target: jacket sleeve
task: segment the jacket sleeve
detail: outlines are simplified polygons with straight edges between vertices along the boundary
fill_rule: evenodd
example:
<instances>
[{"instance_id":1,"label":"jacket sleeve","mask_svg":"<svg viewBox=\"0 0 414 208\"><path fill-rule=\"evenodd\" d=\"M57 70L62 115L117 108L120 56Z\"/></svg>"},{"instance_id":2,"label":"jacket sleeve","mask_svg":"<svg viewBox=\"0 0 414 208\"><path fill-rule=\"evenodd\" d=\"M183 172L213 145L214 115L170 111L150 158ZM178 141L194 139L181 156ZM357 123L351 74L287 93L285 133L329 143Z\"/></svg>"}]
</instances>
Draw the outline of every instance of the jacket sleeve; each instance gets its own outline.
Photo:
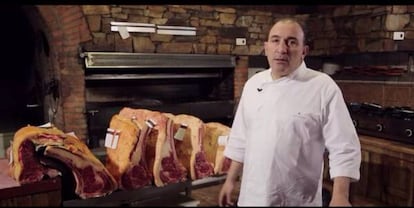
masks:
<instances>
[{"instance_id":1,"label":"jacket sleeve","mask_svg":"<svg viewBox=\"0 0 414 208\"><path fill-rule=\"evenodd\" d=\"M359 181L360 175L361 154L360 141L343 97L342 93L337 85L334 85L329 91L326 102L325 109L323 109L323 120L324 124L322 128L326 148L329 154L329 171L331 179L340 176L350 177L352 182Z\"/></svg>"},{"instance_id":2,"label":"jacket sleeve","mask_svg":"<svg viewBox=\"0 0 414 208\"><path fill-rule=\"evenodd\" d=\"M224 154L227 157L238 162L243 162L244 158L245 146L246 140L245 136L246 126L244 112L245 104L246 100L244 99L245 95L242 94L238 105L229 136L228 142L225 149Z\"/></svg>"}]
</instances>

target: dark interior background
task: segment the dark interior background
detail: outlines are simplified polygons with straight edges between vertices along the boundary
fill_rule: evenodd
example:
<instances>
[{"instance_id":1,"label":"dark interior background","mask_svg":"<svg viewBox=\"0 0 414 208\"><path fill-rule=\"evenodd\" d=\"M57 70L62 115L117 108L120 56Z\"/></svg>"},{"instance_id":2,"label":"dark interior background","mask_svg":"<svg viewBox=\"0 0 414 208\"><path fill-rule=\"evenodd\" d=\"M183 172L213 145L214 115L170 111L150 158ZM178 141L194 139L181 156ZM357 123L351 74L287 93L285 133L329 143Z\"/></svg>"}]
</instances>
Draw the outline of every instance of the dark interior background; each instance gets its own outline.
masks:
<instances>
[{"instance_id":1,"label":"dark interior background","mask_svg":"<svg viewBox=\"0 0 414 208\"><path fill-rule=\"evenodd\" d=\"M0 35L0 39L3 40L2 47L2 55L0 56L1 70L2 74L0 77L0 94L2 97L0 104L0 132L4 132L13 131L31 121L39 120L37 109L37 105L41 105L37 90L39 83L33 69L35 46L35 41L34 32L29 20L21 7L17 6L0 7L0 17L3 21L3 31Z\"/></svg>"}]
</instances>

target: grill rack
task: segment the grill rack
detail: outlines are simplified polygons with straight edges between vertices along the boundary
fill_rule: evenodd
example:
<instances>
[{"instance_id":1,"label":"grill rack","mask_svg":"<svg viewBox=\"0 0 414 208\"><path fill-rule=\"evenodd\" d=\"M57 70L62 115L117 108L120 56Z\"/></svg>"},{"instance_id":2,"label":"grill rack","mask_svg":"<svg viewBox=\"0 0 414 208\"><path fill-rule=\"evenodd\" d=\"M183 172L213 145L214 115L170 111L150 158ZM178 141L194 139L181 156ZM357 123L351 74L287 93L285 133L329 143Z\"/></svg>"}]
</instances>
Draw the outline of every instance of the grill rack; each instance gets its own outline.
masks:
<instances>
[{"instance_id":1,"label":"grill rack","mask_svg":"<svg viewBox=\"0 0 414 208\"><path fill-rule=\"evenodd\" d=\"M147 186L135 190L127 191L118 190L106 196L86 199L76 199L63 201L63 207L82 207L86 206L91 207L98 206L96 207L111 206L154 206L158 205L169 206L177 206L185 204L197 204L197 200L191 199L191 191L197 189L223 183L227 175L220 175L218 176L212 176L197 180L194 181L188 180L184 182L169 184L163 187Z\"/></svg>"}]
</instances>

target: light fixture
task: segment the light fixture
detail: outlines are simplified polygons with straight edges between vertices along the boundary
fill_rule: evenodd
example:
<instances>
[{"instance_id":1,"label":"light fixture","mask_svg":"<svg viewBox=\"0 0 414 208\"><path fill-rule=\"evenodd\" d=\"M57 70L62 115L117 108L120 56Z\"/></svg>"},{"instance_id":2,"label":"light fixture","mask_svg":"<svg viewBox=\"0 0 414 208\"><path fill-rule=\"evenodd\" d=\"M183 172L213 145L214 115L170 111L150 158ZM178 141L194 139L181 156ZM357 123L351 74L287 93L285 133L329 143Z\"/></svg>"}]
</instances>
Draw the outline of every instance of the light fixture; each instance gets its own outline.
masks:
<instances>
[{"instance_id":1,"label":"light fixture","mask_svg":"<svg viewBox=\"0 0 414 208\"><path fill-rule=\"evenodd\" d=\"M111 22L111 31L118 31L122 39L126 39L126 38L130 37L130 36L129 32L133 32L150 33L155 33L155 24L143 23L139 23L121 22Z\"/></svg>"},{"instance_id":2,"label":"light fixture","mask_svg":"<svg viewBox=\"0 0 414 208\"><path fill-rule=\"evenodd\" d=\"M157 34L161 34L176 35L184 35L195 36L196 34L196 29L195 27L191 27L173 26L157 26Z\"/></svg>"},{"instance_id":3,"label":"light fixture","mask_svg":"<svg viewBox=\"0 0 414 208\"><path fill-rule=\"evenodd\" d=\"M155 24L143 23L139 23L121 22L111 22L111 31L119 31L119 28L126 28L128 32L142 32L155 33Z\"/></svg>"},{"instance_id":4,"label":"light fixture","mask_svg":"<svg viewBox=\"0 0 414 208\"><path fill-rule=\"evenodd\" d=\"M119 32L122 38L125 39L129 37L130 37L130 32L153 33L171 35L180 35L195 36L196 34L196 28L194 27L172 26L161 26L153 24L147 23L142 23L120 22L115 22L113 21L109 24L111 24L111 31Z\"/></svg>"}]
</instances>

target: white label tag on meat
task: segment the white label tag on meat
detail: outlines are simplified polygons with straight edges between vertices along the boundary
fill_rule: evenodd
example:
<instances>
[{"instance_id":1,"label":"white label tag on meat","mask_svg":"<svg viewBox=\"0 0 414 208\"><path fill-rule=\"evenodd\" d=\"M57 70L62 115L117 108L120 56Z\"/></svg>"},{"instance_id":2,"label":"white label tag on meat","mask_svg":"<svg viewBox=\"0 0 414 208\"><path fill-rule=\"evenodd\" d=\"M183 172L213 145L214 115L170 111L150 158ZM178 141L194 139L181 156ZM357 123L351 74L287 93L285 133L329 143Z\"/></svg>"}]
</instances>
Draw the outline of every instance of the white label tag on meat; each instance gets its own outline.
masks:
<instances>
[{"instance_id":1,"label":"white label tag on meat","mask_svg":"<svg viewBox=\"0 0 414 208\"><path fill-rule=\"evenodd\" d=\"M181 124L179 129L177 131L174 136L174 139L178 140L183 141L184 137L186 132L187 126L186 124Z\"/></svg>"},{"instance_id":2,"label":"white label tag on meat","mask_svg":"<svg viewBox=\"0 0 414 208\"><path fill-rule=\"evenodd\" d=\"M111 148L116 150L119 137L120 131L119 131L112 129L108 128L107 131L105 139L105 147Z\"/></svg>"},{"instance_id":3,"label":"white label tag on meat","mask_svg":"<svg viewBox=\"0 0 414 208\"><path fill-rule=\"evenodd\" d=\"M53 127L52 123L48 122L49 123L46 123L42 125L41 125L37 127L44 128L52 128Z\"/></svg>"},{"instance_id":4,"label":"white label tag on meat","mask_svg":"<svg viewBox=\"0 0 414 208\"><path fill-rule=\"evenodd\" d=\"M221 146L226 146L227 145L228 137L229 136L219 136L218 139L218 145Z\"/></svg>"},{"instance_id":5,"label":"white label tag on meat","mask_svg":"<svg viewBox=\"0 0 414 208\"><path fill-rule=\"evenodd\" d=\"M150 128L154 128L157 123L151 119L149 119L145 121L146 125Z\"/></svg>"}]
</instances>

